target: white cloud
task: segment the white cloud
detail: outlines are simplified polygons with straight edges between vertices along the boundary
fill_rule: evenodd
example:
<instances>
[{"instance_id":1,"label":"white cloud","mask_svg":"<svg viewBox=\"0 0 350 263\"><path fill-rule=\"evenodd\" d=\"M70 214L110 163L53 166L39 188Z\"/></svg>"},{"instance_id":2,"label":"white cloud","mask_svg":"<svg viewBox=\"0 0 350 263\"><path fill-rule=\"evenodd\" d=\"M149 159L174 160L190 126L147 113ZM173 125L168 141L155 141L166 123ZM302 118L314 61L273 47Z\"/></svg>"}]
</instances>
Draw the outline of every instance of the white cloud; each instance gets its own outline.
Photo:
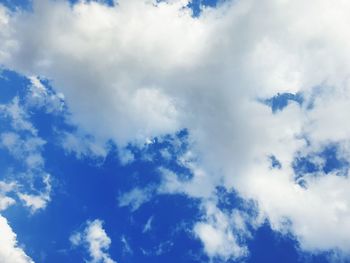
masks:
<instances>
[{"instance_id":1,"label":"white cloud","mask_svg":"<svg viewBox=\"0 0 350 263\"><path fill-rule=\"evenodd\" d=\"M259 200L260 210L269 220L273 229L285 232L289 231L297 236L300 242L301 248L311 251L338 249L347 254L349 243L348 235L349 227L349 220L348 207L350 206L348 193L349 181L348 177L338 176L336 174L322 175L311 175L304 177L307 187L306 189L294 184L290 176L287 172L279 171L271 172L266 166L258 168L254 171L260 174L259 178L252 177L247 180L250 185L251 195L254 199Z\"/></svg>"},{"instance_id":2,"label":"white cloud","mask_svg":"<svg viewBox=\"0 0 350 263\"><path fill-rule=\"evenodd\" d=\"M16 201L11 197L7 196L8 193L13 191L16 190L17 186L18 185L14 182L8 182L0 181L0 211L6 210L9 206L13 205Z\"/></svg>"},{"instance_id":3,"label":"white cloud","mask_svg":"<svg viewBox=\"0 0 350 263\"><path fill-rule=\"evenodd\" d=\"M83 245L87 247L91 260L87 262L96 263L116 263L110 256L107 252L111 244L111 240L103 228L103 222L97 219L93 221L88 221L86 227L82 233L77 232L71 235L70 240L73 246Z\"/></svg>"},{"instance_id":4,"label":"white cloud","mask_svg":"<svg viewBox=\"0 0 350 263\"><path fill-rule=\"evenodd\" d=\"M23 201L24 205L30 208L32 212L33 213L40 209L42 209L46 207L48 201L50 200L48 195L34 195L19 193L18 195L21 200Z\"/></svg>"},{"instance_id":5,"label":"white cloud","mask_svg":"<svg viewBox=\"0 0 350 263\"><path fill-rule=\"evenodd\" d=\"M191 151L198 161L190 167L194 172L193 182L182 181L169 172L165 172L165 182L162 186L163 191L176 193L180 192L203 198L212 196L217 185L233 188L243 197L257 202L261 216L269 220L274 229L284 232L289 231L297 237L302 248L313 251L337 248L347 253L350 241L350 213L347 194L350 189L348 177L340 177L333 174L315 174L306 177L307 188L300 187L294 180L293 162L297 153L315 152L330 142L349 144L349 125L346 114L349 110L350 34L348 29L350 1L312 0L252 0L225 2L216 9L206 8L198 19L192 17L182 1L163 2L156 4L149 1L121 0L114 8L94 2L80 2L73 7L62 1L34 1L33 13L20 12L9 14L2 7L0 13L0 63L27 75L42 76L51 80L57 91L63 92L72 113L71 121L100 140L112 139L122 146L131 141L144 141L148 138L176 131L180 128L189 128ZM221 254L225 257L232 256L227 248L220 245L221 240L227 239L234 249L235 240L225 226L225 220L220 220L221 225L208 222L200 223L199 237L205 240L208 232L218 237L204 248L211 255ZM273 114L269 108L257 101L284 92L302 92L305 104L289 103L284 110ZM137 209L149 196L136 191L123 202ZM281 163L282 169L272 169L268 159L273 154ZM349 149L342 146L341 155L349 158ZM19 121L14 127L31 127ZM13 110L20 117L19 110Z\"/></svg>"},{"instance_id":6,"label":"white cloud","mask_svg":"<svg viewBox=\"0 0 350 263\"><path fill-rule=\"evenodd\" d=\"M22 248L18 246L17 239L17 237L9 225L7 219L0 215L0 233L1 231L0 240L0 261L4 263L33 263L33 262L25 253Z\"/></svg>"},{"instance_id":7,"label":"white cloud","mask_svg":"<svg viewBox=\"0 0 350 263\"><path fill-rule=\"evenodd\" d=\"M0 211L6 210L8 207L14 204L15 204L15 200L13 198L0 194Z\"/></svg>"},{"instance_id":8,"label":"white cloud","mask_svg":"<svg viewBox=\"0 0 350 263\"><path fill-rule=\"evenodd\" d=\"M51 199L50 195L52 189L50 180L50 176L51 175L47 174L43 177L43 183L45 184L45 188L44 191L37 194L17 193L18 196L25 206L30 208L31 212L34 213L39 210L44 209L45 209L47 205L50 201Z\"/></svg>"},{"instance_id":9,"label":"white cloud","mask_svg":"<svg viewBox=\"0 0 350 263\"><path fill-rule=\"evenodd\" d=\"M219 210L213 202L206 202L206 220L196 223L194 227L194 233L202 242L204 246L204 249L211 258L218 257L226 261L229 259L239 259L248 254L247 247L239 243L239 237L242 235L250 236L246 232L243 225L238 222L238 214L237 210L233 215L228 215Z\"/></svg>"},{"instance_id":10,"label":"white cloud","mask_svg":"<svg viewBox=\"0 0 350 263\"><path fill-rule=\"evenodd\" d=\"M69 154L74 153L78 159L85 157L96 158L100 158L104 159L107 155L108 151L108 147L105 142L98 141L93 138L76 133L63 132L59 135L61 138L61 145L64 150Z\"/></svg>"},{"instance_id":11,"label":"white cloud","mask_svg":"<svg viewBox=\"0 0 350 263\"><path fill-rule=\"evenodd\" d=\"M133 251L130 246L128 240L127 242L127 238L123 235L121 238L121 241L123 245L123 252L125 253L132 254L133 252Z\"/></svg>"},{"instance_id":12,"label":"white cloud","mask_svg":"<svg viewBox=\"0 0 350 263\"><path fill-rule=\"evenodd\" d=\"M33 126L28 119L28 115L26 111L21 107L18 96L17 98L16 96L11 103L5 105L1 104L0 107L0 114L10 119L10 122L13 128L17 131L27 131L31 133L34 137L37 133L37 131Z\"/></svg>"},{"instance_id":13,"label":"white cloud","mask_svg":"<svg viewBox=\"0 0 350 263\"><path fill-rule=\"evenodd\" d=\"M178 193L187 194L192 197L201 198L208 198L213 195L215 190L215 186L219 184L218 178L209 176L204 170L199 168L192 162L185 166L190 169L194 176L190 180L186 179L186 180L179 179L177 174L169 170L164 168L160 168L159 171L162 176L162 182L158 190L159 193L171 193L175 194Z\"/></svg>"},{"instance_id":14,"label":"white cloud","mask_svg":"<svg viewBox=\"0 0 350 263\"><path fill-rule=\"evenodd\" d=\"M54 113L63 112L64 108L64 95L61 93L55 93L47 88L37 76L30 76L29 79L32 84L28 87L28 91L25 99L27 108L28 107L45 108L46 112L50 113Z\"/></svg>"},{"instance_id":15,"label":"white cloud","mask_svg":"<svg viewBox=\"0 0 350 263\"><path fill-rule=\"evenodd\" d=\"M22 106L17 96L9 104L0 104L0 114L5 117L4 121L8 122L12 126L13 130L2 131L0 134L0 147L7 149L10 154L15 158L24 162L29 170L34 169L43 169L44 159L41 153L42 149L46 142L37 135L37 130L30 121L26 108Z\"/></svg>"},{"instance_id":16,"label":"white cloud","mask_svg":"<svg viewBox=\"0 0 350 263\"><path fill-rule=\"evenodd\" d=\"M93 127L99 129L98 137L109 137L112 130L115 138L121 142L136 138L142 139L153 136L155 131L159 133L170 132L177 128L176 118L177 114L172 102L157 84L147 83L143 79L148 77L154 70L166 73L169 67L191 63L183 60L185 56L193 53L187 42L190 41L195 46L195 37L202 31L193 29L187 27L187 23L177 19L178 4L169 5L161 3L157 16L153 15L154 8L152 3L147 4L137 1L125 1L120 5L124 10L112 9L95 2L76 4L72 10L68 3L58 2L43 2L35 1L36 11L42 14L42 19L52 17L60 18L49 28L44 27L36 17L31 17L28 26L42 27L42 33L47 32L48 46L45 52L51 58L39 58L40 62L36 65L42 68L52 67L54 61L59 62L66 72L74 72L66 66L65 60L69 57L76 61L78 67L72 66L76 76L83 76L88 73L95 77L89 79L64 75L54 81L57 85L63 87L62 91L66 97L67 103L74 113L72 120L80 124L85 123L84 128ZM161 39L156 39L147 33L149 25L129 18L127 13L136 18L142 15L152 26L161 30L158 35ZM24 50L17 49L19 55L27 58L29 64L41 56L41 51L28 53ZM136 67L149 72L139 76L136 70L134 80L129 79L127 66L132 70ZM101 64L102 68L94 62L92 68L91 61L98 61L103 57L110 57L111 68ZM8 48L0 49L10 57L5 63L18 60L10 55L14 49ZM166 58L166 63L153 63L143 66L139 61L151 61L154 57L160 62ZM184 38L180 40L175 34L169 39L170 31L184 32ZM61 23L60 17L66 17L72 31L66 31L67 27ZM163 46L172 38L174 42L171 53ZM85 93L75 93L74 89L68 87L85 86ZM191 19L187 14L182 15L195 27L200 26L197 22ZM108 126L96 126L91 120L103 120ZM102 85L106 87L108 92L95 92L94 88ZM72 95L80 98L81 106L71 102ZM91 35L103 31L103 37L98 41ZM34 38L28 38L27 46L36 46ZM87 60L84 67L78 66L80 59ZM114 76L105 73L107 68L114 71ZM167 26L160 22L159 16L167 21ZM56 35L60 38L54 40L48 37L52 34ZM129 26L120 26L125 21L131 21ZM93 24L88 16L95 15ZM49 74L38 73L51 79ZM144 40L139 42L138 35ZM110 99L105 102L106 94ZM83 107L89 107L88 113ZM94 58L87 57L94 53ZM120 35L126 35L121 40ZM106 28L101 31L101 26ZM12 39L17 44L18 40ZM51 72L59 72L55 69ZM141 87L135 89L135 85ZM114 118L118 120L116 125ZM112 117L111 112L116 115Z\"/></svg>"},{"instance_id":17,"label":"white cloud","mask_svg":"<svg viewBox=\"0 0 350 263\"><path fill-rule=\"evenodd\" d=\"M118 156L120 161L122 165L126 165L132 163L134 161L135 157L133 153L130 150L126 148L123 148L118 151Z\"/></svg>"},{"instance_id":18,"label":"white cloud","mask_svg":"<svg viewBox=\"0 0 350 263\"><path fill-rule=\"evenodd\" d=\"M144 188L139 188L137 187L128 192L124 193L123 194L119 196L118 201L119 206L122 207L128 206L130 207L132 211L136 211L138 209L145 203L151 200L151 199L154 194L154 190L155 190L153 186L148 187Z\"/></svg>"},{"instance_id":19,"label":"white cloud","mask_svg":"<svg viewBox=\"0 0 350 263\"><path fill-rule=\"evenodd\" d=\"M17 133L11 132L5 132L0 135L0 145L8 150L14 158L24 161L28 169L33 169L40 168L44 165L44 160L41 154L41 150L43 146L46 142L39 137L35 137L21 138Z\"/></svg>"},{"instance_id":20,"label":"white cloud","mask_svg":"<svg viewBox=\"0 0 350 263\"><path fill-rule=\"evenodd\" d=\"M43 148L46 143L38 134L37 130L30 121L29 110L24 104L29 101L21 102L17 96L10 103L0 105L0 113L7 118L3 120L11 125L12 129L5 130L0 133L0 148L6 149L11 156L22 163L24 167L24 172L20 166L13 168L13 172L10 179L15 181L12 189L25 206L30 208L32 213L45 208L50 200L51 189L50 176L45 171L45 161L42 154ZM2 194L0 204L1 208L5 209L10 205L14 204L15 200ZM34 178L38 178L42 180L44 184L44 188L42 191L33 185ZM40 87L39 83L35 83L38 87L44 89L44 87ZM35 194L32 193L34 190Z\"/></svg>"},{"instance_id":21,"label":"white cloud","mask_svg":"<svg viewBox=\"0 0 350 263\"><path fill-rule=\"evenodd\" d=\"M147 221L145 225L144 226L142 233L146 233L151 231L152 227L152 223L154 218L152 215Z\"/></svg>"},{"instance_id":22,"label":"white cloud","mask_svg":"<svg viewBox=\"0 0 350 263\"><path fill-rule=\"evenodd\" d=\"M222 226L219 228L208 223L203 223L201 222L196 224L194 230L203 243L205 252L211 257L219 256L225 260L232 258L236 259L246 254L246 251L239 246L236 242L234 235L228 230L222 228Z\"/></svg>"}]
</instances>

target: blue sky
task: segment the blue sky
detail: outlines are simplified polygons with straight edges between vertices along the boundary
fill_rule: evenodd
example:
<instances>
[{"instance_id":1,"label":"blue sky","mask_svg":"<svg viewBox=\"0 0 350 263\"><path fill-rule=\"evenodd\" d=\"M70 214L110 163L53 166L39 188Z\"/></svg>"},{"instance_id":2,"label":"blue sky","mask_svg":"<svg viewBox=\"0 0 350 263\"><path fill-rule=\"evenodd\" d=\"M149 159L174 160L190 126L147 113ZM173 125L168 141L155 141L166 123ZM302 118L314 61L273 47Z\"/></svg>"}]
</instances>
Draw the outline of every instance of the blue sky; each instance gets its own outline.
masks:
<instances>
[{"instance_id":1,"label":"blue sky","mask_svg":"<svg viewBox=\"0 0 350 263\"><path fill-rule=\"evenodd\" d=\"M118 2L90 1L10 1L2 0L0 12L0 79L0 231L6 234L0 241L0 261L5 263L40 262L90 262L94 263L175 262L245 262L249 263L298 262L350 262L348 226L349 213L348 176L350 139L345 113L349 104L346 67L340 72L334 73L345 61L333 55L334 46L344 53L348 50L316 27L318 22L301 12L299 1L289 3L290 12L276 0L230 2L201 1L163 1L150 4L143 1ZM293 22L299 17L305 19L316 36L311 38ZM315 1L322 17L327 15L327 1ZM330 66L319 71L319 59L331 61ZM262 12L275 12L267 22L261 18ZM338 22L331 19L324 22L330 29ZM281 20L279 15L284 12L289 16Z\"/></svg>"}]
</instances>

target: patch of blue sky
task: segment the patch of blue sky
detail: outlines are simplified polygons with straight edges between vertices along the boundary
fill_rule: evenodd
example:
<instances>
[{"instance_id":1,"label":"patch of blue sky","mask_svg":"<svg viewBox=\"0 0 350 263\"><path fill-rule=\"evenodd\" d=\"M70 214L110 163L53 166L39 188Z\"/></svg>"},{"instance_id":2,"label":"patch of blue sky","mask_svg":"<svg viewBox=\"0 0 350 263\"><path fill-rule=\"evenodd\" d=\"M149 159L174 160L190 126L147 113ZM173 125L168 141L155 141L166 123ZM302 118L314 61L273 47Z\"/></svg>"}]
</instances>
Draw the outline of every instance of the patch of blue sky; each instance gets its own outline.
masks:
<instances>
[{"instance_id":1,"label":"patch of blue sky","mask_svg":"<svg viewBox=\"0 0 350 263\"><path fill-rule=\"evenodd\" d=\"M264 223L254 234L254 238L248 242L248 247L251 252L248 258L247 263L260 263L264 262L275 263L281 263L279 262L288 263L304 262L311 263L326 263L331 262L331 254L328 252L317 254L304 253L296 247L298 243L296 239L289 235L283 235L279 233L272 231L270 226L268 223Z\"/></svg>"},{"instance_id":2,"label":"patch of blue sky","mask_svg":"<svg viewBox=\"0 0 350 263\"><path fill-rule=\"evenodd\" d=\"M80 225L88 219L101 218L105 223L105 228L112 241L111 256L123 262L165 262L175 262L176 254L185 257L188 247L193 249L197 247L197 253L201 252L200 244L186 232L191 226L191 222L195 219L199 209L192 201L184 196L170 195L157 196L133 213L126 207L122 208L118 207L116 198L120 192L126 191L138 184L138 179L142 180L151 181L150 175L154 173L155 166L143 166L136 163L127 167L120 167L113 156L109 156L102 167L95 167L88 163L80 161L65 155L57 149L52 149L52 152L48 152L47 165L58 181L54 187L55 194L52 201L46 210L30 217L23 213L12 218L10 209L5 215L11 219L12 226L24 238L19 240L25 244L30 244L29 255L41 262L80 262L82 250L80 253L71 249L68 238ZM150 216L154 217L153 223L155 228L145 235L142 230ZM126 253L121 239L123 235L128 241L133 253ZM172 245L162 251L158 249L159 245L170 241ZM183 228L185 223L190 223L189 228ZM40 258L43 253L47 255L44 260ZM183 262L190 262L184 258Z\"/></svg>"},{"instance_id":3,"label":"patch of blue sky","mask_svg":"<svg viewBox=\"0 0 350 263\"><path fill-rule=\"evenodd\" d=\"M271 168L280 169L282 167L280 161L273 155L269 156L269 157L271 164Z\"/></svg>"},{"instance_id":4,"label":"patch of blue sky","mask_svg":"<svg viewBox=\"0 0 350 263\"><path fill-rule=\"evenodd\" d=\"M0 85L1 89L0 104L2 104L9 103L13 98L17 96L20 98L24 98L26 93L27 87L30 83L30 81L26 78L16 73L16 72L0 68Z\"/></svg>"},{"instance_id":5,"label":"patch of blue sky","mask_svg":"<svg viewBox=\"0 0 350 263\"><path fill-rule=\"evenodd\" d=\"M253 217L257 216L257 209L256 205L253 201L247 200L242 199L238 194L238 193L233 190L227 190L225 187L219 186L216 189L216 194L218 199L217 206L221 211L223 211L228 214L233 210L231 209L236 209L242 211L246 213L251 217Z\"/></svg>"},{"instance_id":6,"label":"patch of blue sky","mask_svg":"<svg viewBox=\"0 0 350 263\"><path fill-rule=\"evenodd\" d=\"M27 10L31 9L32 5L32 0L0 0L0 4L2 4L9 8L11 10L15 10L19 8L22 9L27 9Z\"/></svg>"},{"instance_id":7,"label":"patch of blue sky","mask_svg":"<svg viewBox=\"0 0 350 263\"><path fill-rule=\"evenodd\" d=\"M330 144L325 147L319 152L313 153L306 156L297 156L293 165L294 170L296 175L296 179L299 180L306 174L319 173L323 173L327 174L332 172L336 172L336 174L341 175L346 175L349 168L349 164L347 160L339 156L339 145L334 144ZM318 160L322 160L321 162Z\"/></svg>"},{"instance_id":8,"label":"patch of blue sky","mask_svg":"<svg viewBox=\"0 0 350 263\"><path fill-rule=\"evenodd\" d=\"M193 0L189 2L188 7L192 9L193 15L194 17L198 17L201 13L203 7L215 7L218 3L220 1L216 0Z\"/></svg>"},{"instance_id":9,"label":"patch of blue sky","mask_svg":"<svg viewBox=\"0 0 350 263\"><path fill-rule=\"evenodd\" d=\"M135 157L135 161L137 162L141 161L146 164L154 165L154 163L159 164L163 164L168 169L178 174L181 179L187 180L192 178L190 169L178 162L178 157L184 155L189 148L188 137L188 131L184 129L172 135L168 135L161 137L152 139L152 143L148 144L141 148L137 145L128 144L127 149L131 151Z\"/></svg>"},{"instance_id":10,"label":"patch of blue sky","mask_svg":"<svg viewBox=\"0 0 350 263\"><path fill-rule=\"evenodd\" d=\"M120 241L122 236L127 237L132 247L145 247L136 251L131 262L137 257L147 258L154 257L153 262L162 262L164 258L163 254L172 254L177 253L181 246L185 246L186 242L178 242L172 238L186 239L190 242L196 243L199 251L200 244L184 231L178 223L185 222L191 222L199 208L184 196L169 195L157 196L148 203L134 215L126 208L117 208L117 197L120 193L128 191L136 186L143 187L159 181L157 168L164 160L160 157L159 150L170 147L169 138L161 141L157 140L142 154L152 154L160 158L152 158L152 162L143 159L141 155L131 165L121 166L117 160L116 150L112 150L105 160L102 166L96 166L89 159L78 160L72 155L66 154L57 141L55 129L73 129L68 125L63 124L63 117L48 113L43 110L32 110L30 119L39 132L40 136L47 140L44 152L47 170L53 175L54 198L46 210L30 216L26 210L22 210L16 205L3 213L10 220L12 227L20 234L19 243L30 244L27 253L39 262L81 262L83 251L77 252L71 248L68 238L75 229L88 219L100 218L105 221L106 230L114 241L111 248L117 259L124 253L122 249L123 245ZM157 213L153 221L157 223L156 229L157 234L150 237L145 236L140 228L153 213ZM20 163L12 163L5 159L4 166L14 166L19 169ZM25 78L21 84L12 87L18 89L29 84ZM183 138L186 132L181 131L175 137ZM175 225L180 229L173 234ZM13 81L18 82L16 73ZM7 156L4 151L1 156ZM143 239L144 243L139 244Z\"/></svg>"},{"instance_id":11,"label":"patch of blue sky","mask_svg":"<svg viewBox=\"0 0 350 263\"><path fill-rule=\"evenodd\" d=\"M14 10L18 8L30 10L32 8L33 0L0 0L0 3L4 5L10 9L10 10ZM113 0L85 0L83 1L90 2L97 2L106 4L110 6L113 6L115 1ZM82 0L65 0L68 2L74 5L75 4L81 1Z\"/></svg>"},{"instance_id":12,"label":"patch of blue sky","mask_svg":"<svg viewBox=\"0 0 350 263\"><path fill-rule=\"evenodd\" d=\"M302 94L298 93L295 94L291 93L281 93L263 101L266 105L270 106L273 112L279 111L284 109L288 104L288 103L292 101L297 102L300 106L303 102L303 98Z\"/></svg>"}]
</instances>

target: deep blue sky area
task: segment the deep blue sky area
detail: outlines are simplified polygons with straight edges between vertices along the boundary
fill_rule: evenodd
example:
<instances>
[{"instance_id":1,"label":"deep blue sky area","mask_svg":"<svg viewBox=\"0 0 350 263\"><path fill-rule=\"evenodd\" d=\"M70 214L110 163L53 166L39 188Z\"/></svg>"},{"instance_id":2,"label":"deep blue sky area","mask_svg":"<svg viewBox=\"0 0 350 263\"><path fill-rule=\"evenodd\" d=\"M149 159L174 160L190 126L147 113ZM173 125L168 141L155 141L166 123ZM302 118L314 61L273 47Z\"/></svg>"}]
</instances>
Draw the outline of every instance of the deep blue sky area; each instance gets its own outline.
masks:
<instances>
[{"instance_id":1,"label":"deep blue sky area","mask_svg":"<svg viewBox=\"0 0 350 263\"><path fill-rule=\"evenodd\" d=\"M118 161L117 146L111 144L108 156L103 161L87 157L79 159L73 154L66 153L55 139L56 130L74 131L74 127L64 123L64 118L59 115L45 113L42 109L31 110L30 120L37 129L40 137L47 141L43 151L46 171L53 177L53 192L52 199L46 209L33 214L18 204L11 207L3 213L18 236L19 243L25 246L27 254L37 262L59 263L64 262L83 262L83 258L89 258L84 249L73 248L69 240L70 234L83 227L84 222L98 218L104 221L104 227L112 241L110 252L111 257L123 263L142 262L194 262L210 262L203 252L202 244L189 229L201 218L199 201L179 194L169 195L170 194L156 195L134 212L128 207L118 207L118 196L137 187L143 188L159 184L158 166L167 167L187 173L170 160L166 161L159 155L159 150L167 147L172 152L171 145L165 140L156 141L145 151L155 157L150 161L144 160L141 155L146 153L130 146L136 157L135 161L124 166ZM266 263L327 262L327 255L307 255L297 250L298 244L292 236L284 236L272 231L268 222L255 231L248 243L250 254L245 261L251 263ZM29 83L27 79L11 71L4 71L0 80L1 104L10 103L14 96L22 97ZM5 149L0 149L1 179L5 179L6 167L16 166L16 162ZM222 209L232 209L239 205L239 198L233 193L226 193L218 188L231 200L222 204ZM143 234L144 226L152 216L152 230ZM187 131L182 131L175 135L182 140L185 148ZM2 118L0 133L11 129ZM338 162L330 160L327 167ZM156 253L161 246L162 252ZM222 262L217 258L213 262ZM226 262L236 262L231 260Z\"/></svg>"}]
</instances>

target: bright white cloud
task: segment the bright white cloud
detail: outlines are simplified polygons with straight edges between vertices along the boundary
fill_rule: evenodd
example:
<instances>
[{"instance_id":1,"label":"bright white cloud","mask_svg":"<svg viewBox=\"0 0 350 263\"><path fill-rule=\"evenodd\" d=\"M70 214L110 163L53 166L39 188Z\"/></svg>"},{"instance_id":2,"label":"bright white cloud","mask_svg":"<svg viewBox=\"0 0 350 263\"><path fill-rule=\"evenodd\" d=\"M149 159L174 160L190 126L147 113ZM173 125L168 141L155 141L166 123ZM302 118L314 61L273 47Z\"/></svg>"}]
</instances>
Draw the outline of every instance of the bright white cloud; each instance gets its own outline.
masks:
<instances>
[{"instance_id":1,"label":"bright white cloud","mask_svg":"<svg viewBox=\"0 0 350 263\"><path fill-rule=\"evenodd\" d=\"M125 143L128 139L152 137L156 133L170 132L177 128L175 103L165 95L161 87L151 81L144 81L156 70L165 75L170 67L191 63L184 62L183 58L193 53L196 35L200 34L202 30L195 30L188 27L186 21L179 20L177 12L179 4L168 5L162 3L155 17L153 13L154 9L152 3L145 4L138 1L124 1L121 9L113 9L95 2L77 4L72 10L68 3L61 2L45 2L34 1L36 11L43 15L39 20L35 16L29 17L28 26L41 27L42 33L47 32L48 48L45 48L50 58L39 58L41 51L27 53L28 49L24 50L8 47L0 48L9 58L5 63L16 60L11 54L15 49L31 63L39 59L39 67L50 68L56 60L66 72L74 73L76 77L63 74L56 81L58 86L62 86L68 105L76 113L71 117L80 124L85 123L84 128L95 127L100 131L95 134L100 137L109 138L112 130L113 138ZM41 24L44 17L58 17L57 22L52 23L52 28L47 28ZM66 65L66 58L72 58L77 64L70 69ZM183 17L197 28L198 23L184 13ZM168 35L171 31L184 32L183 39L179 39L176 34ZM84 86L85 92L81 93L68 87ZM172 52L168 52L168 48L163 45L173 39ZM103 120L108 126L96 126L93 120ZM153 27L158 29L154 36L148 34L148 27ZM66 17L66 22L73 31L67 31L67 26L62 24L61 17ZM107 57L107 65L100 63L101 67L94 62ZM95 88L102 85L106 87L107 91L95 92ZM136 18L143 16L147 21L137 22L137 19L129 19L129 15ZM102 32L103 36L98 42L93 35L98 32ZM71 96L79 98L81 106L70 100ZM31 41L27 46L36 46L35 39L30 37ZM53 79L50 75L40 71L40 75ZM61 37L54 40L48 36L53 34ZM136 75L131 80L128 68ZM94 77L90 79L83 77L86 73ZM131 21L129 26L121 26L126 21ZM94 22L87 17L94 14ZM14 47L18 44L17 40L13 39ZM143 76L139 76L138 72L144 71ZM192 42L192 48L188 46L188 41ZM114 72L112 77L106 70ZM84 67L80 67L79 61L83 62ZM141 63L154 60L158 60L151 63ZM159 22L166 19L166 24ZM121 40L120 35L126 35ZM60 72L54 69L50 72ZM158 35L161 39L153 37ZM89 59L90 54L95 55ZM108 96L110 100L105 101Z\"/></svg>"},{"instance_id":2,"label":"bright white cloud","mask_svg":"<svg viewBox=\"0 0 350 263\"><path fill-rule=\"evenodd\" d=\"M0 194L0 211L6 210L8 207L14 204L15 204L15 200L13 198Z\"/></svg>"},{"instance_id":3,"label":"bright white cloud","mask_svg":"<svg viewBox=\"0 0 350 263\"><path fill-rule=\"evenodd\" d=\"M9 227L8 221L4 217L0 215L0 233L1 231L0 240L0 261L4 263L34 263L25 253L22 248L18 246L17 239L17 237L10 226Z\"/></svg>"},{"instance_id":4,"label":"bright white cloud","mask_svg":"<svg viewBox=\"0 0 350 263\"><path fill-rule=\"evenodd\" d=\"M236 212L235 216L231 215L227 215L219 210L213 203L208 202L206 205L206 220L201 222L196 223L194 227L194 233L200 238L203 243L205 252L211 257L219 257L225 260L232 259L237 259L247 255L247 248L243 245L239 243L238 239L240 235L245 234L244 228L240 224L236 224L238 214Z\"/></svg>"},{"instance_id":5,"label":"bright white cloud","mask_svg":"<svg viewBox=\"0 0 350 263\"><path fill-rule=\"evenodd\" d=\"M313 251L337 248L347 253L350 245L349 179L332 174L315 174L305 177L307 188L301 186L294 181L293 163L296 155L316 152L330 142L343 144L340 155L349 158L350 129L346 114L350 110L349 85L350 60L349 1L313 0L260 0L226 1L216 9L206 8L199 18L192 18L183 1L174 1L155 3L149 1L121 0L114 8L95 2L80 2L72 7L63 1L34 1L33 13L19 12L10 14L2 7L0 11L0 63L27 75L42 76L51 80L54 87L63 94L72 113L71 121L100 140L112 139L122 146L130 141L141 140L176 131L180 128L189 128L192 154L198 157L198 162L189 166L194 172L193 180L183 182L170 172L164 172L165 180L161 192L182 192L196 197L207 198L215 194L215 186L222 185L229 189L234 187L242 197L255 200L259 208L260 216L269 220L274 229L284 232L289 231L297 237L302 248ZM196 229L208 254L226 257L243 254L222 219L220 223L200 222ZM305 104L290 103L284 110L272 113L270 108L257 101L284 92L302 92ZM135 198L126 198L124 204L132 204L136 210L147 196L134 192ZM271 154L281 162L281 169L272 169L269 160ZM231 249L221 246L228 239ZM17 127L31 127L19 121ZM207 239L208 233L213 233L215 240ZM20 116L14 104L13 115Z\"/></svg>"},{"instance_id":6,"label":"bright white cloud","mask_svg":"<svg viewBox=\"0 0 350 263\"><path fill-rule=\"evenodd\" d=\"M83 232L77 232L71 235L70 240L73 246L83 245L87 247L91 260L87 262L96 263L113 263L117 262L113 260L107 252L111 244L111 240L108 236L103 227L103 222L97 219L93 221L88 221L86 227Z\"/></svg>"}]
</instances>

